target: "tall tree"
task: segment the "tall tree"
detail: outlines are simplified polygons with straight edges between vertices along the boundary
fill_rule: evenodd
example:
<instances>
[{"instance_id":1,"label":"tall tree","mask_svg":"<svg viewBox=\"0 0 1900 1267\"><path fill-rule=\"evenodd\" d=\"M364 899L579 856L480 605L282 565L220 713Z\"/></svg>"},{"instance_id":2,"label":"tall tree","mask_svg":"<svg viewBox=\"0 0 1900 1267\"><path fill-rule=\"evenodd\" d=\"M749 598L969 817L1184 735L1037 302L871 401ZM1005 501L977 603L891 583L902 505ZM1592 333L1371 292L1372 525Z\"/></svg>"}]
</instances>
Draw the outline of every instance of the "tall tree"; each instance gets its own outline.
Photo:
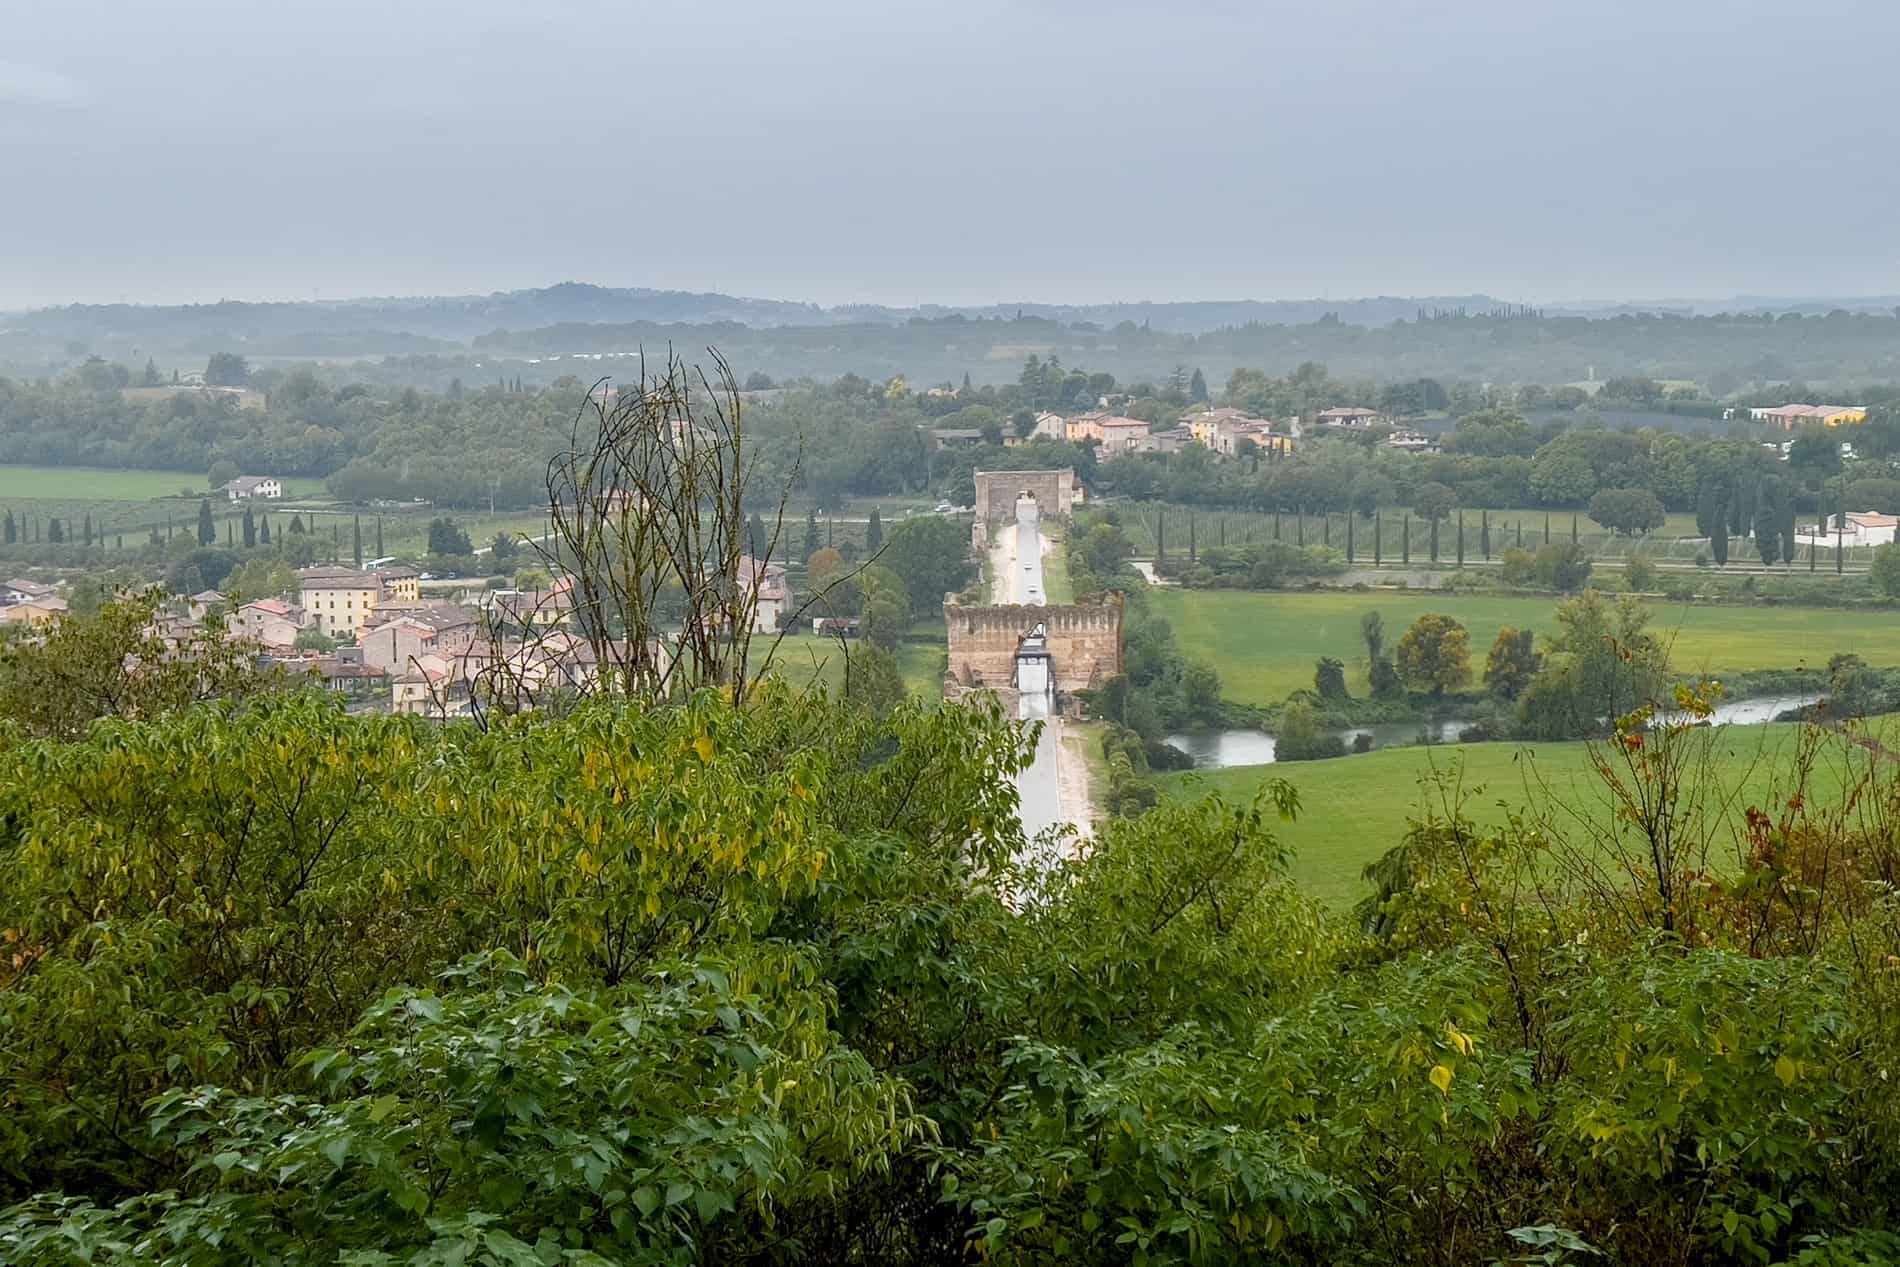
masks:
<instances>
[{"instance_id":1,"label":"tall tree","mask_svg":"<svg viewBox=\"0 0 1900 1267\"><path fill-rule=\"evenodd\" d=\"M377 559L387 557L385 553L382 518L379 514L375 519L374 532L374 542Z\"/></svg>"},{"instance_id":2,"label":"tall tree","mask_svg":"<svg viewBox=\"0 0 1900 1267\"><path fill-rule=\"evenodd\" d=\"M216 542L217 537L214 519L207 499L201 499L198 515L197 528L197 538L201 546L210 546Z\"/></svg>"},{"instance_id":3,"label":"tall tree","mask_svg":"<svg viewBox=\"0 0 1900 1267\"><path fill-rule=\"evenodd\" d=\"M1193 372L1189 381L1188 395L1191 402L1204 403L1209 400L1208 388L1205 377L1201 369L1197 367Z\"/></svg>"},{"instance_id":4,"label":"tall tree","mask_svg":"<svg viewBox=\"0 0 1900 1267\"><path fill-rule=\"evenodd\" d=\"M257 543L257 526L253 510L248 504L243 511L241 527L243 546L247 549L255 547Z\"/></svg>"},{"instance_id":5,"label":"tall tree","mask_svg":"<svg viewBox=\"0 0 1900 1267\"><path fill-rule=\"evenodd\" d=\"M883 540L883 531L879 508L874 505L870 511L866 531L866 545L867 553L874 553L881 547Z\"/></svg>"},{"instance_id":6,"label":"tall tree","mask_svg":"<svg viewBox=\"0 0 1900 1267\"><path fill-rule=\"evenodd\" d=\"M353 565L360 569L363 565L363 542L360 519L360 514L353 516Z\"/></svg>"}]
</instances>

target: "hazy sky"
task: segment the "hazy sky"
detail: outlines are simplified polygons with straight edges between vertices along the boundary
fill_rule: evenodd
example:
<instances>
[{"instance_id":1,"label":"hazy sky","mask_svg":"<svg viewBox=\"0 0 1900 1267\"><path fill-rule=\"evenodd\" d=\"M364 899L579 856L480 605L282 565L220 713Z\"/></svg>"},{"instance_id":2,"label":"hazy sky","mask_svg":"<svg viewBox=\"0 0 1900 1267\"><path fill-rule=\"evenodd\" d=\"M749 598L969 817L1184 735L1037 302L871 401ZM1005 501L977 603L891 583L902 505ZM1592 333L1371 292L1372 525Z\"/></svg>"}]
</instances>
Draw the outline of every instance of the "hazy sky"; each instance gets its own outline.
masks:
<instances>
[{"instance_id":1,"label":"hazy sky","mask_svg":"<svg viewBox=\"0 0 1900 1267\"><path fill-rule=\"evenodd\" d=\"M1890 84L1900 13L1893 0L1014 0L507 0L31 0L7 8L0 48L0 304L471 292L580 280L839 302L1276 298L1481 291L1522 299L1900 292L1900 118Z\"/></svg>"}]
</instances>

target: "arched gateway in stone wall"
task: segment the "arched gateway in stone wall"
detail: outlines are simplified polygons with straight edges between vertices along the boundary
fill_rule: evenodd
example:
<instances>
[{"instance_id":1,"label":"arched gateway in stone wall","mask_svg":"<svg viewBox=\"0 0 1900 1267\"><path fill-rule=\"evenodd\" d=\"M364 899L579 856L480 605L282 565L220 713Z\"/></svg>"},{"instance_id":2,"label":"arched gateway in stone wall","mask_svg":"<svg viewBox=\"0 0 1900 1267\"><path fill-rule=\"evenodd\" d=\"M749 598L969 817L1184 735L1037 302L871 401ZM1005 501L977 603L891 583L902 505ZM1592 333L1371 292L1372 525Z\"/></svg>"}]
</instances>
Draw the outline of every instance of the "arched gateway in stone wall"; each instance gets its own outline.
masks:
<instances>
[{"instance_id":1,"label":"arched gateway in stone wall","mask_svg":"<svg viewBox=\"0 0 1900 1267\"><path fill-rule=\"evenodd\" d=\"M964 606L948 602L944 610L948 631L948 679L959 689L1010 689L1015 682L1017 656L1025 638L1041 627L1053 688L1060 693L1097 688L1121 670L1121 606L1118 595L1104 602L1063 606Z\"/></svg>"},{"instance_id":2,"label":"arched gateway in stone wall","mask_svg":"<svg viewBox=\"0 0 1900 1267\"><path fill-rule=\"evenodd\" d=\"M976 522L984 525L1015 522L1017 499L1025 492L1033 496L1043 517L1051 519L1068 518L1076 498L1075 477L1072 467L1058 470L1032 471L974 472Z\"/></svg>"}]
</instances>

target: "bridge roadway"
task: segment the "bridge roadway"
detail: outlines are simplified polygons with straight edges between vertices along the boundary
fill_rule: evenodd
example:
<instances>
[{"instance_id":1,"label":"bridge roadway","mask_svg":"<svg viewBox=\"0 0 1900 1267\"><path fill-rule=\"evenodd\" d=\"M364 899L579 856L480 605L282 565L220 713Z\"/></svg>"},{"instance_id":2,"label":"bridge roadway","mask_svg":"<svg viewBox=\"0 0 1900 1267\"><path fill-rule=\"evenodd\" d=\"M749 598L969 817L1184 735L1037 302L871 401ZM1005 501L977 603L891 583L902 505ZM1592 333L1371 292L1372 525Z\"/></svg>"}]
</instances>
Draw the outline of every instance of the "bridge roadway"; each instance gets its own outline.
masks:
<instances>
[{"instance_id":1,"label":"bridge roadway","mask_svg":"<svg viewBox=\"0 0 1900 1267\"><path fill-rule=\"evenodd\" d=\"M1067 821L1062 811L1058 772L1058 756L1062 722L1052 715L1054 696L1047 683L1026 683L1030 688L1019 692L1019 721L1042 721L1043 725L1032 764L1016 777L1020 800L1019 815L1025 837L1032 840L1045 829ZM1017 506L1016 524L998 535L1010 537L1004 584L995 587L1003 601L1030 606L1045 606L1039 510L1033 501L1020 501Z\"/></svg>"}]
</instances>

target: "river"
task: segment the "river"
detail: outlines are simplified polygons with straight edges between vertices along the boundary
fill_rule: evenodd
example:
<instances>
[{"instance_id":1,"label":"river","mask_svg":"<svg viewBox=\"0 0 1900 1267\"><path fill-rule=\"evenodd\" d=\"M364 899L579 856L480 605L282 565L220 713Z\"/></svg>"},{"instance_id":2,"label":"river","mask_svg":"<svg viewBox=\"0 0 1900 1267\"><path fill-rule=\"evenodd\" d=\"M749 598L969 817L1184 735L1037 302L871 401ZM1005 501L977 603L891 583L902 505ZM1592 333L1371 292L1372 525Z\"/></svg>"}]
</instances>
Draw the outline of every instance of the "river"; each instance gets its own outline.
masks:
<instances>
[{"instance_id":1,"label":"river","mask_svg":"<svg viewBox=\"0 0 1900 1267\"><path fill-rule=\"evenodd\" d=\"M1196 769L1212 769L1275 763L1275 736L1252 728L1170 734L1163 741L1193 757ZM1356 736L1372 735L1374 750L1416 743L1426 734L1436 743L1455 742L1460 731L1470 724L1466 719L1425 723L1388 723L1349 728L1336 732L1350 750ZM1710 722L1716 725L1753 725L1771 721L1782 712L1817 702L1818 694L1770 695L1717 705ZM1666 715L1664 720L1675 720L1675 715Z\"/></svg>"}]
</instances>

